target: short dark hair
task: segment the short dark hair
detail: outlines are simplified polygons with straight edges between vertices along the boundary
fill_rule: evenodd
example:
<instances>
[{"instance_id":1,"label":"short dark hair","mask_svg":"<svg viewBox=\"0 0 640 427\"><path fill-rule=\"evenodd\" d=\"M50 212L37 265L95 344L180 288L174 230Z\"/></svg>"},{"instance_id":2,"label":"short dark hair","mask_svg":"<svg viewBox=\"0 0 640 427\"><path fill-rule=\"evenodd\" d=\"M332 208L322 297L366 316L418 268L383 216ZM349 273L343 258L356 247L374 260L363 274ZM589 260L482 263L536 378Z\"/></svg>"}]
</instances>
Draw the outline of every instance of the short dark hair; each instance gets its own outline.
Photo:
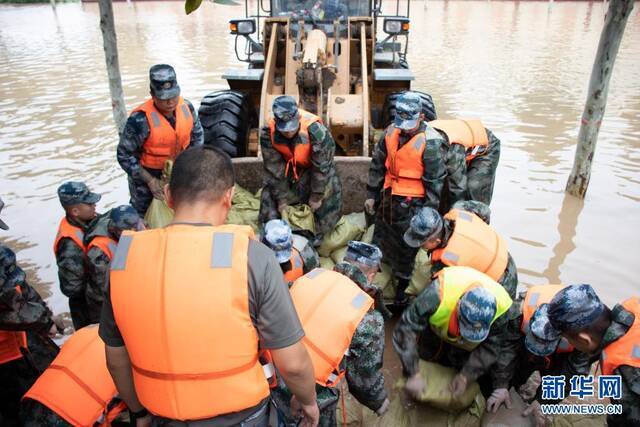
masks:
<instances>
[{"instance_id":1,"label":"short dark hair","mask_svg":"<svg viewBox=\"0 0 640 427\"><path fill-rule=\"evenodd\" d=\"M215 202L221 199L225 192L231 188L235 182L234 170L230 157L218 148L206 146L200 146L187 149L178 156L174 164L169 185L170 191L175 205L203 200Z\"/></svg>"}]
</instances>

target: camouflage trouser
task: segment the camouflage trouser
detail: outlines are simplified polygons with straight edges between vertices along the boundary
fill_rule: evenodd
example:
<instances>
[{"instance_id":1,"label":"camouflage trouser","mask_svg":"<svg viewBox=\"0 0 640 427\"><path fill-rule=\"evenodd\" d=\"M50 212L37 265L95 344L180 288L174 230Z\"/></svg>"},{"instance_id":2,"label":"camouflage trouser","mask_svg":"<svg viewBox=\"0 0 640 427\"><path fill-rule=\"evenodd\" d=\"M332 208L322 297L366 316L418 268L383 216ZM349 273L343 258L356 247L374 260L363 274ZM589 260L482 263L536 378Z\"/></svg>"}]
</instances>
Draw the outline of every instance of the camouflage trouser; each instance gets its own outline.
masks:
<instances>
[{"instance_id":1,"label":"camouflage trouser","mask_svg":"<svg viewBox=\"0 0 640 427\"><path fill-rule=\"evenodd\" d=\"M513 259L509 253L508 258L508 262L505 271L498 281L508 293L512 299L515 299L517 290L518 282L517 268Z\"/></svg>"},{"instance_id":2,"label":"camouflage trouser","mask_svg":"<svg viewBox=\"0 0 640 427\"><path fill-rule=\"evenodd\" d=\"M397 196L390 197L388 193L382 199L376 216L373 243L380 248L383 254L383 262L388 264L392 269L395 277L399 279L410 279L413 271L414 262L419 248L412 248L405 243L403 237L405 232L409 227L410 221L413 216L423 204L423 199L414 199Z\"/></svg>"},{"instance_id":3,"label":"camouflage trouser","mask_svg":"<svg viewBox=\"0 0 640 427\"><path fill-rule=\"evenodd\" d=\"M486 153L471 160L467 166L467 181L468 195L470 200L475 200L489 205L492 199L496 172L500 156L500 141L488 129L487 131L489 138L489 145Z\"/></svg>"},{"instance_id":4,"label":"camouflage trouser","mask_svg":"<svg viewBox=\"0 0 640 427\"><path fill-rule=\"evenodd\" d=\"M136 210L141 217L145 216L147 210L153 199L153 195L148 186L142 179L135 179L129 175L128 181L130 196L130 203ZM153 177L160 179L162 175L162 170L146 169Z\"/></svg>"},{"instance_id":5,"label":"camouflage trouser","mask_svg":"<svg viewBox=\"0 0 640 427\"><path fill-rule=\"evenodd\" d=\"M84 296L77 297L73 297L69 298L69 303L70 313L72 318L74 329L77 330L88 325L92 323L91 317L89 310L88 305Z\"/></svg>"},{"instance_id":6,"label":"camouflage trouser","mask_svg":"<svg viewBox=\"0 0 640 427\"><path fill-rule=\"evenodd\" d=\"M3 419L2 426L14 426L22 425L18 419L20 399L34 383L40 375L53 360L58 353L59 349L49 338L42 337L30 330L27 334L27 345L29 349L21 359L8 362L0 365L0 413Z\"/></svg>"},{"instance_id":7,"label":"camouflage trouser","mask_svg":"<svg viewBox=\"0 0 640 427\"><path fill-rule=\"evenodd\" d=\"M317 402L320 410L320 414L319 427L337 427L336 415L336 411L340 393L337 388L329 388L316 385ZM278 387L272 390L271 394L274 405L277 409L278 413L278 427L293 427L297 425L297 420L291 415L290 406L291 394L280 378Z\"/></svg>"},{"instance_id":8,"label":"camouflage trouser","mask_svg":"<svg viewBox=\"0 0 640 427\"><path fill-rule=\"evenodd\" d=\"M329 181L323 197L321 206L314 214L315 219L316 231L314 246L318 244L326 234L332 231L342 214L342 186L339 178L336 174ZM270 186L266 186L262 189L259 219L261 225L270 220L280 218L280 214L277 209L277 201ZM298 183L290 183L287 198L288 205L307 204L310 196L310 186L308 183L309 174L305 174Z\"/></svg>"}]
</instances>

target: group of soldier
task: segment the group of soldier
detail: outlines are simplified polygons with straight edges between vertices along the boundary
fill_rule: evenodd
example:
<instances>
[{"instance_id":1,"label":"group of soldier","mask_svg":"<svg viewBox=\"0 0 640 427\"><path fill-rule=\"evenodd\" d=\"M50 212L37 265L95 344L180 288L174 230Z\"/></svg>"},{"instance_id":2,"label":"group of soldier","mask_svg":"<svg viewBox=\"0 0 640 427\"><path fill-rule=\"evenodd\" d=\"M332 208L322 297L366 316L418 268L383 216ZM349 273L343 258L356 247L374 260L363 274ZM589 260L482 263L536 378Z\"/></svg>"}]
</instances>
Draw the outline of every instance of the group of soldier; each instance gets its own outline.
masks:
<instances>
[{"instance_id":1,"label":"group of soldier","mask_svg":"<svg viewBox=\"0 0 640 427\"><path fill-rule=\"evenodd\" d=\"M342 213L342 186L336 170L334 140L320 118L299 108L292 96L280 96L273 101L272 118L259 134L264 173L259 217L262 231L257 239L250 227L224 224L233 200L235 180L232 162L224 152L206 143L193 105L181 97L174 69L162 63L150 68L150 99L131 113L118 145L117 159L128 176L131 201L102 215L95 213L100 197L81 182L66 182L57 191L64 213L53 245L62 293L68 297L75 332L59 350L52 339L58 331L48 306L28 284L10 249L0 245L0 376L2 380L0 425L116 425L126 409L133 426L265 426L276 417L278 425L335 426L341 379L359 402L382 417L390 405L382 372L387 311L374 280L383 262L391 267L396 288L393 309L401 314L393 333L393 346L401 361L407 395L418 399L427 385L419 370L419 360L435 362L458 370L448 389L454 397L463 393L472 382L478 381L491 411L511 405L509 389L525 383L533 372L570 377L589 375L593 361L599 360L603 375L620 375L622 414L607 418L610 425L640 425L640 299L634 297L609 309L588 284L532 286L518 295L517 269L504 239L489 225L491 201L501 142L477 120L426 120L420 96L406 91L396 101L396 115L374 147L366 190L365 214L375 225L372 244L351 240L343 260L331 270L321 269L316 249L335 226ZM419 248L429 253L432 277L413 301L406 292ZM299 233L282 219L287 206L307 204L315 217L316 234ZM142 220L153 198L164 200L175 213L168 227L146 231ZM526 410L540 427L549 421L541 410L539 392ZM161 178L165 160L175 161L168 185Z\"/></svg>"}]
</instances>

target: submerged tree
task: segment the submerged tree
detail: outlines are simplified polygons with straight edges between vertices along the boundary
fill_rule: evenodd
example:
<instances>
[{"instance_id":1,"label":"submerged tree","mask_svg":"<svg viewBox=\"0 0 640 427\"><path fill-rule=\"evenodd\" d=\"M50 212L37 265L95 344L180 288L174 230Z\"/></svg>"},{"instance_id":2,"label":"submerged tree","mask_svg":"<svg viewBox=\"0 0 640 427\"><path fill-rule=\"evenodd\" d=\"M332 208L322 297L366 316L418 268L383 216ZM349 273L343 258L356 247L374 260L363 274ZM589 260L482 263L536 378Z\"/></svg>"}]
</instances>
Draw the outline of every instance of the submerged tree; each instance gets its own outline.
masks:
<instances>
[{"instance_id":1,"label":"submerged tree","mask_svg":"<svg viewBox=\"0 0 640 427\"><path fill-rule=\"evenodd\" d=\"M127 118L127 113L124 99L121 76L118 57L117 40L115 29L113 11L112 0L98 0L100 13L100 26L103 39L106 65L109 81L109 86L112 104L112 114L118 130L118 134L122 134Z\"/></svg>"},{"instance_id":2,"label":"submerged tree","mask_svg":"<svg viewBox=\"0 0 640 427\"><path fill-rule=\"evenodd\" d=\"M611 0L601 35L597 52L590 79L587 98L581 122L573 168L566 186L566 192L584 199L590 179L592 161L594 156L597 139L602 119L604 115L611 76L616 57L628 18L633 8L634 0Z\"/></svg>"}]
</instances>

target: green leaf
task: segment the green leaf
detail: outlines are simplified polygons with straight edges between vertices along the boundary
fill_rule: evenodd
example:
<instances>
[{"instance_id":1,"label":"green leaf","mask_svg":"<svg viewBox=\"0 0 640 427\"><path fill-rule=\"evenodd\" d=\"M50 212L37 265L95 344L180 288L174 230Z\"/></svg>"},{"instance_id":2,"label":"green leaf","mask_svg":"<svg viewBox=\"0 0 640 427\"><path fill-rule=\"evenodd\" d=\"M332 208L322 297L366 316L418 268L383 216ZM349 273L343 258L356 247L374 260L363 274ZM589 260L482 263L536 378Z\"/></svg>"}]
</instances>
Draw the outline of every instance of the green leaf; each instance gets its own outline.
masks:
<instances>
[{"instance_id":1,"label":"green leaf","mask_svg":"<svg viewBox=\"0 0 640 427\"><path fill-rule=\"evenodd\" d=\"M186 0L185 3L185 11L187 15L199 8L202 3L202 0Z\"/></svg>"}]
</instances>

